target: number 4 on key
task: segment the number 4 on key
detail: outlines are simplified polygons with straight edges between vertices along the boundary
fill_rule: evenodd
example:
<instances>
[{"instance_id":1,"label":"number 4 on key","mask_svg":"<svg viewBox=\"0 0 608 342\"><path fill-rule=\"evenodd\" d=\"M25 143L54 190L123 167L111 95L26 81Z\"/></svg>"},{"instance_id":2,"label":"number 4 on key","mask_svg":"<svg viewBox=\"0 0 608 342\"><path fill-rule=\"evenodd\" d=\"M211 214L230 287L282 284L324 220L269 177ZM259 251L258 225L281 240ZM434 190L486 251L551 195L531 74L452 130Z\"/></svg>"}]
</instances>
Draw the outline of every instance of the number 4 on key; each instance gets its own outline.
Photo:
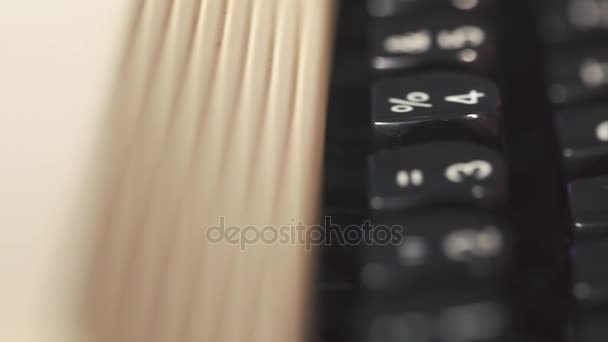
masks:
<instances>
[{"instance_id":1,"label":"number 4 on key","mask_svg":"<svg viewBox=\"0 0 608 342\"><path fill-rule=\"evenodd\" d=\"M479 99L485 96L485 94L477 91L478 90L472 90L467 94L455 95L447 96L445 97L445 101L455 103L459 103L469 105L474 105L479 103Z\"/></svg>"}]
</instances>

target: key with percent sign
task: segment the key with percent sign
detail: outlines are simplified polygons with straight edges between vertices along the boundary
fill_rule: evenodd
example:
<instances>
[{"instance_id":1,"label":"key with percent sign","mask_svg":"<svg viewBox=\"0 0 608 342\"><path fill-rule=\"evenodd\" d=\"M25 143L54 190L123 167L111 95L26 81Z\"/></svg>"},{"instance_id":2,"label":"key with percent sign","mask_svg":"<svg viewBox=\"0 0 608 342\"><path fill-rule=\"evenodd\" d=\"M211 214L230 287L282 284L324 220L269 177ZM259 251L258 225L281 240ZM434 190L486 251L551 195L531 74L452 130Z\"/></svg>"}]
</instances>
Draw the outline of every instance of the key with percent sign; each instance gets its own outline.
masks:
<instances>
[{"instance_id":1,"label":"key with percent sign","mask_svg":"<svg viewBox=\"0 0 608 342\"><path fill-rule=\"evenodd\" d=\"M493 145L498 139L500 116L500 97L496 85L488 79L462 72L429 72L421 74L379 81L372 87L372 118L375 138L379 144L410 143L422 142L431 139L463 139Z\"/></svg>"},{"instance_id":2,"label":"key with percent sign","mask_svg":"<svg viewBox=\"0 0 608 342\"><path fill-rule=\"evenodd\" d=\"M397 98L390 98L389 102L394 105L391 107L391 111L398 113L405 113L413 111L416 107L423 108L432 108L432 104L426 103L430 98L429 94L422 92L412 92L407 95L405 100Z\"/></svg>"}]
</instances>

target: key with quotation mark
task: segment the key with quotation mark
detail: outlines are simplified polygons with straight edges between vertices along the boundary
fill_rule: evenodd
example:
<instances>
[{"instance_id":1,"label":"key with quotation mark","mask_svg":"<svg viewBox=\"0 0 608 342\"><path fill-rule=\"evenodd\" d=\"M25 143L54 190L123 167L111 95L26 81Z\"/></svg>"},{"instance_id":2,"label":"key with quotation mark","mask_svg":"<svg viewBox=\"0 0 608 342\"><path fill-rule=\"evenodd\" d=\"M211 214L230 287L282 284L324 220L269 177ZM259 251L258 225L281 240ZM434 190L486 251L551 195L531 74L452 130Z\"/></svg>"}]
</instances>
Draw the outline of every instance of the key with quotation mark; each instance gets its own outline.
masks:
<instances>
[{"instance_id":1,"label":"key with quotation mark","mask_svg":"<svg viewBox=\"0 0 608 342\"><path fill-rule=\"evenodd\" d=\"M406 77L379 81L372 87L372 117L375 135L379 143L405 143L418 142L426 137L437 139L477 139L484 142L496 140L500 121L500 97L496 85L491 81L484 78L461 72L432 72Z\"/></svg>"},{"instance_id":2,"label":"key with quotation mark","mask_svg":"<svg viewBox=\"0 0 608 342\"><path fill-rule=\"evenodd\" d=\"M371 65L373 69L379 72L402 69L409 69L432 65L445 65L463 66L480 71L491 71L494 58L496 40L494 34L484 22L475 16L464 15L460 16L439 16L430 20L426 18L411 18L407 20L398 17L387 19L378 20L374 22L371 39L371 46L372 50Z\"/></svg>"},{"instance_id":3,"label":"key with quotation mark","mask_svg":"<svg viewBox=\"0 0 608 342\"><path fill-rule=\"evenodd\" d=\"M369 199L371 208L378 211L411 209L440 204L458 204L495 208L506 201L506 181L504 161L499 154L492 149L470 143L454 141L444 141L432 143L416 145L405 148L381 151L370 157L369 164L370 190Z\"/></svg>"}]
</instances>

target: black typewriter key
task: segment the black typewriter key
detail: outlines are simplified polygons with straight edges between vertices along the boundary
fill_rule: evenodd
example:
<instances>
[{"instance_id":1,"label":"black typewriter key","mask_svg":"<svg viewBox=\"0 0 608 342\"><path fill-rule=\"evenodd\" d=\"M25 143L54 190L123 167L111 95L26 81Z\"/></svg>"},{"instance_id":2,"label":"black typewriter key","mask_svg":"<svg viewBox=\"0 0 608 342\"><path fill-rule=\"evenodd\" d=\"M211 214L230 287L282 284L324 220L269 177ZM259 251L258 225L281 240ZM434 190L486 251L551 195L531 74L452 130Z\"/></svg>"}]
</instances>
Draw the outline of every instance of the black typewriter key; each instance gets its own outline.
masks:
<instances>
[{"instance_id":1,"label":"black typewriter key","mask_svg":"<svg viewBox=\"0 0 608 342\"><path fill-rule=\"evenodd\" d=\"M579 318L575 335L573 339L569 342L605 342L608 335L608 311L605 307L604 310L598 310L585 313Z\"/></svg>"},{"instance_id":2,"label":"black typewriter key","mask_svg":"<svg viewBox=\"0 0 608 342\"><path fill-rule=\"evenodd\" d=\"M606 48L604 43L600 41L599 44L591 44L580 48L570 49L564 52L559 51L555 51L550 59L549 68L549 87L548 94L552 102L557 105L577 103L585 101L608 98L608 48Z\"/></svg>"},{"instance_id":3,"label":"black typewriter key","mask_svg":"<svg viewBox=\"0 0 608 342\"><path fill-rule=\"evenodd\" d=\"M580 324L579 331L576 338L570 342L605 342L607 338L608 334L608 312L602 314L588 315L584 316Z\"/></svg>"},{"instance_id":4,"label":"black typewriter key","mask_svg":"<svg viewBox=\"0 0 608 342\"><path fill-rule=\"evenodd\" d=\"M566 172L570 177L583 176L595 176L604 174L608 174L608 104L580 107L564 110L557 113L556 121L557 131L559 138Z\"/></svg>"},{"instance_id":5,"label":"black typewriter key","mask_svg":"<svg viewBox=\"0 0 608 342\"><path fill-rule=\"evenodd\" d=\"M516 341L507 339L513 335L509 332L513 325L512 312L505 302L488 295L472 296L457 296L435 295L435 296L414 300L404 300L400 298L372 298L359 304L359 315L355 316L354 323L350 325L353 331L354 341L365 342L481 342Z\"/></svg>"},{"instance_id":6,"label":"black typewriter key","mask_svg":"<svg viewBox=\"0 0 608 342\"><path fill-rule=\"evenodd\" d=\"M434 290L441 291L459 289L467 291L485 286L503 286L509 262L509 239L505 225L490 215L469 211L433 211L425 214L405 215L396 220L377 220L371 229L374 236L380 233L373 233L375 229L391 227L392 239L386 243L377 242L361 249L360 254L360 281L368 290L397 294L403 297L416 297L422 293Z\"/></svg>"},{"instance_id":7,"label":"black typewriter key","mask_svg":"<svg viewBox=\"0 0 608 342\"><path fill-rule=\"evenodd\" d=\"M473 205L490 208L494 208L506 201L506 180L504 160L492 149L470 143L454 141L443 141L378 152L371 157L369 163L370 190L369 199L371 208L375 210L399 210L416 208L439 204Z\"/></svg>"},{"instance_id":8,"label":"black typewriter key","mask_svg":"<svg viewBox=\"0 0 608 342\"><path fill-rule=\"evenodd\" d=\"M488 72L494 59L496 42L493 31L478 17L469 15L449 16L438 15L431 17L424 17L405 20L399 17L377 20L373 23L371 38L371 67L377 71L385 71L414 68L433 65L442 66L458 66Z\"/></svg>"},{"instance_id":9,"label":"black typewriter key","mask_svg":"<svg viewBox=\"0 0 608 342\"><path fill-rule=\"evenodd\" d=\"M400 143L419 142L429 138L436 139L470 139L474 137L487 141L498 140L501 100L496 85L488 79L462 72L429 72L410 76L379 81L372 87L372 117L374 134L378 143Z\"/></svg>"},{"instance_id":10,"label":"black typewriter key","mask_svg":"<svg viewBox=\"0 0 608 342\"><path fill-rule=\"evenodd\" d=\"M471 11L490 8L495 2L495 0L367 0L368 8L370 14L375 17L384 17L400 15L414 15L418 13L428 13L429 11L446 10Z\"/></svg>"},{"instance_id":11,"label":"black typewriter key","mask_svg":"<svg viewBox=\"0 0 608 342\"><path fill-rule=\"evenodd\" d=\"M568 189L571 212L574 223L575 234L580 237L597 237L603 235L608 235L608 176L575 181L569 184Z\"/></svg>"},{"instance_id":12,"label":"black typewriter key","mask_svg":"<svg viewBox=\"0 0 608 342\"><path fill-rule=\"evenodd\" d=\"M605 35L608 31L608 0L543 0L539 2L540 8L540 29L542 37L547 43L556 43L572 41L583 37L592 35L598 37Z\"/></svg>"},{"instance_id":13,"label":"black typewriter key","mask_svg":"<svg viewBox=\"0 0 608 342\"><path fill-rule=\"evenodd\" d=\"M608 304L608 268L605 263L608 259L608 239L602 238L585 241L577 241L573 248L572 253L574 280L573 293L575 298L581 307L591 308Z\"/></svg>"}]
</instances>

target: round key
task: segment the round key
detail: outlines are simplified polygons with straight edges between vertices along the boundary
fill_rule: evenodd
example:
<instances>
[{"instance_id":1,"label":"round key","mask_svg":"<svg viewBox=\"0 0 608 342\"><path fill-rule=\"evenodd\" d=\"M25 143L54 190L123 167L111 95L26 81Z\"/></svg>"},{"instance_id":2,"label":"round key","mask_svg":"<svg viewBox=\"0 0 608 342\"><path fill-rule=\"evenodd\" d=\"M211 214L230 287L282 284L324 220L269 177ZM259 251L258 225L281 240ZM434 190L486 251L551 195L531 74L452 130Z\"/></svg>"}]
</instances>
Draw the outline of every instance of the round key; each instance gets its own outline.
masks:
<instances>
[{"instance_id":1,"label":"round key","mask_svg":"<svg viewBox=\"0 0 608 342\"><path fill-rule=\"evenodd\" d=\"M435 65L442 66L462 66L482 71L490 71L494 60L496 38L489 25L476 16L465 15L451 16L438 15L431 17L412 18L407 20L397 17L377 21L373 24L371 37L372 69L379 71L417 68L423 66Z\"/></svg>"},{"instance_id":2,"label":"round key","mask_svg":"<svg viewBox=\"0 0 608 342\"><path fill-rule=\"evenodd\" d=\"M499 128L501 99L495 83L485 78L462 72L429 72L405 77L379 81L372 87L372 118L375 137L380 143L409 143L430 137L434 139L448 139L477 137L481 140L497 140Z\"/></svg>"},{"instance_id":3,"label":"round key","mask_svg":"<svg viewBox=\"0 0 608 342\"><path fill-rule=\"evenodd\" d=\"M405 210L441 204L471 205L489 208L499 208L506 201L506 176L504 161L494 150L478 145L455 141L444 141L391 150L381 151L372 156L369 161L370 193L370 207L377 211Z\"/></svg>"},{"instance_id":4,"label":"round key","mask_svg":"<svg viewBox=\"0 0 608 342\"><path fill-rule=\"evenodd\" d=\"M400 240L393 237L390 244L373 240L371 245L360 248L360 278L363 285L371 291L398 294L403 297L416 297L431 291L443 291L460 289L466 292L478 288L494 287L499 288L504 286L510 259L510 238L504 224L490 215L471 211L434 211L415 215L404 215L399 219L377 220L371 232L390 226L393 234L401 233ZM380 232L371 235L377 236Z\"/></svg>"},{"instance_id":5,"label":"round key","mask_svg":"<svg viewBox=\"0 0 608 342\"><path fill-rule=\"evenodd\" d=\"M471 11L488 8L495 4L495 0L409 0L368 0L368 9L370 14L375 17L386 17L400 15L410 15L422 12L426 12L440 10L448 10Z\"/></svg>"},{"instance_id":6,"label":"round key","mask_svg":"<svg viewBox=\"0 0 608 342\"><path fill-rule=\"evenodd\" d=\"M600 104L591 106L579 107L558 112L556 120L556 126L558 135L560 142L566 173L571 178L583 176L594 176L608 174L608 108L606 104Z\"/></svg>"},{"instance_id":7,"label":"round key","mask_svg":"<svg viewBox=\"0 0 608 342\"><path fill-rule=\"evenodd\" d=\"M550 57L548 76L549 80L549 97L554 104L560 105L577 103L597 99L608 96L608 50L602 40L595 43L589 44L579 48L571 49L564 51L554 51Z\"/></svg>"}]
</instances>

